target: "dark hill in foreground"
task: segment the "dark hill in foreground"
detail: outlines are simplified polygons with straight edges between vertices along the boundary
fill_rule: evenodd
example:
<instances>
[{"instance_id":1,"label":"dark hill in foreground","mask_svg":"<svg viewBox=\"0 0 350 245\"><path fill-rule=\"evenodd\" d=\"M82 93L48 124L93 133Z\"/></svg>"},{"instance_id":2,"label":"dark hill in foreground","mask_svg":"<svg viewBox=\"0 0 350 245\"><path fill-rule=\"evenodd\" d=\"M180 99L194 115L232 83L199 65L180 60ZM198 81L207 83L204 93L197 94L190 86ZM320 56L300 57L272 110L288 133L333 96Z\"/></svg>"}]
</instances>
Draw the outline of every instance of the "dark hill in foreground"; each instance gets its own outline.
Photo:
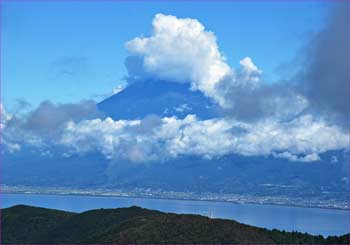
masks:
<instances>
[{"instance_id":1,"label":"dark hill in foreground","mask_svg":"<svg viewBox=\"0 0 350 245\"><path fill-rule=\"evenodd\" d=\"M75 213L22 205L18 205L10 208L2 209L2 243L25 243L29 244L42 243L53 244L51 243L82 244L113 243L131 244L170 243L186 244L195 243L266 243L314 243L349 244L349 234L344 236L323 238L322 236L313 236L305 233L289 232L259 228L224 219L211 219L207 217L196 215L185 215L166 213L135 207L112 209L103 209L87 211L82 213Z\"/></svg>"}]
</instances>

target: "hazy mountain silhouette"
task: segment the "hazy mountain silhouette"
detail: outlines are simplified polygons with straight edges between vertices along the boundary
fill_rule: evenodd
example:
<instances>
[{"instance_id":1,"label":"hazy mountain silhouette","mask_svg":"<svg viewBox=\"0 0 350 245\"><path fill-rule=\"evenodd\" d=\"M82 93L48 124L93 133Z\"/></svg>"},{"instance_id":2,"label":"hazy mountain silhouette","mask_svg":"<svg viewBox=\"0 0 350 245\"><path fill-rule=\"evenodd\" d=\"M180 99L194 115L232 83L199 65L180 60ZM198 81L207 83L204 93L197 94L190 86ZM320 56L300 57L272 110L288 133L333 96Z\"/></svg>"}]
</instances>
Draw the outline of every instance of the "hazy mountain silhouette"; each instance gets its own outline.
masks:
<instances>
[{"instance_id":1,"label":"hazy mountain silhouette","mask_svg":"<svg viewBox=\"0 0 350 245\"><path fill-rule=\"evenodd\" d=\"M206 119L216 117L220 115L221 111L220 107L208 97L204 96L201 92L190 90L190 85L186 83L180 83L157 81L145 81L143 82L137 82L133 83L120 92L98 103L98 108L108 116L114 119L141 119L149 115L156 115L162 117L176 116L178 118L183 118L189 114L196 114L199 119Z\"/></svg>"}]
</instances>

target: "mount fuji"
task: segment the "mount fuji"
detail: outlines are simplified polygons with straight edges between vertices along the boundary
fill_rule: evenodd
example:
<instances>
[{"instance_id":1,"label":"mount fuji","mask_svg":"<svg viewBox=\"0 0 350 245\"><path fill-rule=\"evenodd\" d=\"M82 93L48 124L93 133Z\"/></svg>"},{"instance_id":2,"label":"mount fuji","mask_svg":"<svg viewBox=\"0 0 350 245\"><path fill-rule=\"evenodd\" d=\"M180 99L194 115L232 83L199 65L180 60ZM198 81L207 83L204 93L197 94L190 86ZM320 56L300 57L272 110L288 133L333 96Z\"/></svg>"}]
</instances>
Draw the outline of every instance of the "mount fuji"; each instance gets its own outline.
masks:
<instances>
[{"instance_id":1,"label":"mount fuji","mask_svg":"<svg viewBox=\"0 0 350 245\"><path fill-rule=\"evenodd\" d=\"M221 108L213 101L198 91L191 90L189 83L181 83L158 81L143 81L133 83L120 92L104 100L97 104L99 110L105 113L105 115L110 117L115 120L124 119L141 119L150 115L155 115L161 117L165 117L174 116L182 120L187 114L195 114L200 119L208 119L218 117L223 113Z\"/></svg>"}]
</instances>

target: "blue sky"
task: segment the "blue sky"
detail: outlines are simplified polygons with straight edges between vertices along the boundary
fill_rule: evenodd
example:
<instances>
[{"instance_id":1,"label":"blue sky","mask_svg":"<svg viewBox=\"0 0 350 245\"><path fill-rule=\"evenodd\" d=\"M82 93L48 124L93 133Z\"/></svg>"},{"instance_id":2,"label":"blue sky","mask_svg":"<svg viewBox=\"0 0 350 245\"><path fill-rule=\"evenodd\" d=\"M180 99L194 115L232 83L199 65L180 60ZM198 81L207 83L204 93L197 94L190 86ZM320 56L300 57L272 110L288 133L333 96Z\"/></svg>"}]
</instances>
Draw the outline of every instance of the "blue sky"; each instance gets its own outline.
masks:
<instances>
[{"instance_id":1,"label":"blue sky","mask_svg":"<svg viewBox=\"0 0 350 245\"><path fill-rule=\"evenodd\" d=\"M150 34L152 20L155 14L160 13L175 15L180 18L196 18L209 30L214 32L218 40L220 50L227 58L228 64L235 67L242 58L249 55L263 71L265 80L272 81L282 77L280 66L292 60L310 33L317 31L323 27L330 3L304 1L306 2L224 2L216 3L206 2L202 3L186 2L133 2L129 3L117 2L34 2L2 2L1 40L1 68L2 98L5 108L15 109L17 99L23 99L35 105L44 100L50 100L54 102L72 102L92 98L100 101L102 94L107 94L122 81L126 71L123 61L128 54L123 44L135 37Z\"/></svg>"}]
</instances>

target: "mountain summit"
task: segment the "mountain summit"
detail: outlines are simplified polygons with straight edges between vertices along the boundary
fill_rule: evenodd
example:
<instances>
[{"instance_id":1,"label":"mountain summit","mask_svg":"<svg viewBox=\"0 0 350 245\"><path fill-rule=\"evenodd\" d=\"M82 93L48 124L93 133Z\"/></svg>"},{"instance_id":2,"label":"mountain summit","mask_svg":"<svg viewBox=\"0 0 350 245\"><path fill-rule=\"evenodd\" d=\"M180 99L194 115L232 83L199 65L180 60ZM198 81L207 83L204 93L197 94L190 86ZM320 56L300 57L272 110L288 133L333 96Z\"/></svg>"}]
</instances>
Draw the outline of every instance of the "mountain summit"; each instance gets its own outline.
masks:
<instances>
[{"instance_id":1,"label":"mountain summit","mask_svg":"<svg viewBox=\"0 0 350 245\"><path fill-rule=\"evenodd\" d=\"M181 83L158 81L144 81L142 82L135 82L129 85L122 91L98 103L98 109L115 120L124 119L140 119L145 117L148 115L156 115L162 117L168 117L175 116L181 119L185 117L189 114L196 114L197 117L201 119L207 119L216 117L221 114L221 109L216 103L199 91L192 91L188 83Z\"/></svg>"}]
</instances>

